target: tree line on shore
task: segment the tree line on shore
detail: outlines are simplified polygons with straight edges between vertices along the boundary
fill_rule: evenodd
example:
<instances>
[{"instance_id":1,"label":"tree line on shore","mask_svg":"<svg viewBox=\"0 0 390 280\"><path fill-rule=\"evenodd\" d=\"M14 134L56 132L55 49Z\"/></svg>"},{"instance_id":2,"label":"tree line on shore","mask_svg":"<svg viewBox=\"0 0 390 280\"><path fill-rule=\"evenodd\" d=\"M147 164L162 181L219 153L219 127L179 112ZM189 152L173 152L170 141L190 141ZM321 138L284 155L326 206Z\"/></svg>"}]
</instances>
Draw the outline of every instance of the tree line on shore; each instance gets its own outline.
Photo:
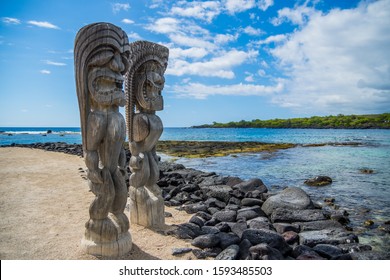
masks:
<instances>
[{"instance_id":1,"label":"tree line on shore","mask_svg":"<svg viewBox=\"0 0 390 280\"><path fill-rule=\"evenodd\" d=\"M264 120L257 119L250 121L243 120L236 122L221 123L215 122L211 124L206 124L197 126L193 126L193 128L302 128L325 129L331 128L336 129L390 129L390 113L384 113L382 114L360 115L346 115L340 114L336 116L326 116L322 117L316 116L305 118L278 119Z\"/></svg>"}]
</instances>

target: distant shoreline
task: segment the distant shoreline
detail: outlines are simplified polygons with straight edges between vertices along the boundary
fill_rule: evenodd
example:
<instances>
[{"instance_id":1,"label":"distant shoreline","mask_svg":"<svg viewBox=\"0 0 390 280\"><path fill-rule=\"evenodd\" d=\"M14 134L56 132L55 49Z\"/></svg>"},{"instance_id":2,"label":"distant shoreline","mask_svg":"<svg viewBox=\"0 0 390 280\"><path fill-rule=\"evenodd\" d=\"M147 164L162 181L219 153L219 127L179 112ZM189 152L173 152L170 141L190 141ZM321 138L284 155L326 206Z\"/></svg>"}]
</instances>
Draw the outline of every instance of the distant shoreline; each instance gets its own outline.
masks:
<instances>
[{"instance_id":1,"label":"distant shoreline","mask_svg":"<svg viewBox=\"0 0 390 280\"><path fill-rule=\"evenodd\" d=\"M382 113L384 114L362 115L343 115L320 117L315 116L308 118L275 119L269 120L260 120L258 119L250 121L241 120L237 122L221 123L213 122L213 124L207 124L190 127L193 128L270 128L293 129L390 129L390 113Z\"/></svg>"}]
</instances>

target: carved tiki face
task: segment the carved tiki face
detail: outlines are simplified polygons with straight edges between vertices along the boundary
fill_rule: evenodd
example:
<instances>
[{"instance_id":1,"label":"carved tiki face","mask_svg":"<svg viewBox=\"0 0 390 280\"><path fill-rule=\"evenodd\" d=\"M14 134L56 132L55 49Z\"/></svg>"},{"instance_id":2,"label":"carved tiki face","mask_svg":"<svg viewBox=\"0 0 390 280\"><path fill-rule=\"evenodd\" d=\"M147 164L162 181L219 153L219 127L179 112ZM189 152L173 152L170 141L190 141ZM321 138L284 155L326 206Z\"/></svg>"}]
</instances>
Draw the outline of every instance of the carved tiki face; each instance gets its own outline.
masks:
<instances>
[{"instance_id":1,"label":"carved tiki face","mask_svg":"<svg viewBox=\"0 0 390 280\"><path fill-rule=\"evenodd\" d=\"M126 100L123 88L124 75L129 67L128 56L129 58L129 51L119 52L121 51L113 46L102 46L93 56L90 60L88 66L88 88L92 99L99 104L108 106L112 105L123 106L126 104Z\"/></svg>"},{"instance_id":2,"label":"carved tiki face","mask_svg":"<svg viewBox=\"0 0 390 280\"><path fill-rule=\"evenodd\" d=\"M164 71L158 63L151 61L146 63L137 71L139 79L138 87L136 91L136 95L139 106L147 110L154 111L158 111L163 110L163 102L162 91L164 87L165 81L163 74Z\"/></svg>"}]
</instances>

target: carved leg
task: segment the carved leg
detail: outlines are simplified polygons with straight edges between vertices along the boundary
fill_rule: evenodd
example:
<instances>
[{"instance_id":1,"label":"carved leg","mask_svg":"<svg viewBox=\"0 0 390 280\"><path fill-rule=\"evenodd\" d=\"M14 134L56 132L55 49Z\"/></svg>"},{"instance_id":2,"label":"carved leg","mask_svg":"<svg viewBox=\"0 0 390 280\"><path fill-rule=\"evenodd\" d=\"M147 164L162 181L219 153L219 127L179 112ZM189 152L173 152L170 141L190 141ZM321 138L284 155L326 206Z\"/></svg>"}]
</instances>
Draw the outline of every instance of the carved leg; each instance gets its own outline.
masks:
<instances>
[{"instance_id":1,"label":"carved leg","mask_svg":"<svg viewBox=\"0 0 390 280\"><path fill-rule=\"evenodd\" d=\"M123 216L120 223L114 215L108 215L109 210L113 204L115 196L115 189L114 182L108 169L105 168L102 170L103 184L91 184L91 188L96 196L90 207L90 219L86 224L86 229L84 237L82 241L82 246L88 254L107 256L114 257L122 255L130 251L132 244L130 233L127 230L123 232Z\"/></svg>"},{"instance_id":2,"label":"carved leg","mask_svg":"<svg viewBox=\"0 0 390 280\"><path fill-rule=\"evenodd\" d=\"M127 193L128 195L125 179L119 168L114 172L113 176L113 180L115 189L115 197L112 204L111 211L115 217L115 218L117 222L120 226L122 230L122 232L124 232L128 231L129 227L129 222L128 218L124 213L125 208L127 203Z\"/></svg>"},{"instance_id":3,"label":"carved leg","mask_svg":"<svg viewBox=\"0 0 390 280\"><path fill-rule=\"evenodd\" d=\"M162 227L165 223L164 210L164 202L162 196L156 196L145 187L133 188L135 187L130 187L130 218L131 222L147 227L154 228L158 228Z\"/></svg>"},{"instance_id":4,"label":"carved leg","mask_svg":"<svg viewBox=\"0 0 390 280\"><path fill-rule=\"evenodd\" d=\"M164 201L161 194L161 189L157 186L155 176L156 178L156 171L153 167L153 159L151 158L151 154L145 153L144 164L145 168L148 172L149 176L148 177L153 179L147 181L145 186L138 186L138 187L130 182L131 185L129 190L130 194L130 218L131 222L147 227L153 228L157 228L161 227L165 224L164 207ZM143 170L137 171L139 172Z\"/></svg>"}]
</instances>

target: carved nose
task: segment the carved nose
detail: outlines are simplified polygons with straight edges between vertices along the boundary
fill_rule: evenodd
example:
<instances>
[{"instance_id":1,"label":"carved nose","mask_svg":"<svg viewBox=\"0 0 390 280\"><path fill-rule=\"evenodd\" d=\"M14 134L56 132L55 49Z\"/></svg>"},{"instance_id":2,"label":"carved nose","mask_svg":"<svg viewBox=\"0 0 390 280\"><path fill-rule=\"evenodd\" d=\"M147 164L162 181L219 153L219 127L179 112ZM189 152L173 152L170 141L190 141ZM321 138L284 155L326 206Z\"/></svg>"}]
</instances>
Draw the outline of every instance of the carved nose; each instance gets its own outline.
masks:
<instances>
[{"instance_id":1,"label":"carved nose","mask_svg":"<svg viewBox=\"0 0 390 280\"><path fill-rule=\"evenodd\" d=\"M122 59L119 53L116 53L112 59L110 63L110 69L116 72L120 72L124 71L125 67L124 62L123 64Z\"/></svg>"}]
</instances>

